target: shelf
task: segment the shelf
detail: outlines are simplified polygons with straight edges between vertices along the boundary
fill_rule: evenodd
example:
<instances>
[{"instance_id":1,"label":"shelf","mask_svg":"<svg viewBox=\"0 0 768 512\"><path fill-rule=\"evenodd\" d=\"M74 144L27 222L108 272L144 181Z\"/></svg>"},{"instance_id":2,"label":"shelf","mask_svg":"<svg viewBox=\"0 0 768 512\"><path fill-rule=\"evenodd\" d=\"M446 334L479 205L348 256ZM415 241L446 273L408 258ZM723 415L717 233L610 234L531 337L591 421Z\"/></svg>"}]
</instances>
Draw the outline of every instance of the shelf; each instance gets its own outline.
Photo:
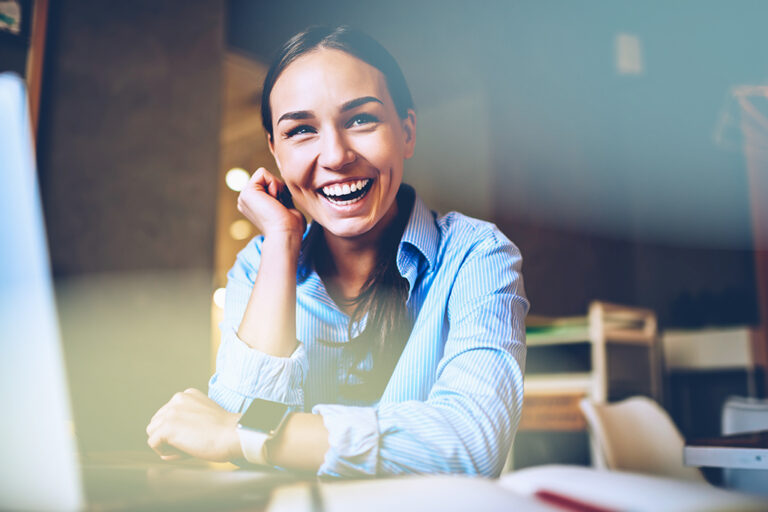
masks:
<instances>
[{"instance_id":1,"label":"shelf","mask_svg":"<svg viewBox=\"0 0 768 512\"><path fill-rule=\"evenodd\" d=\"M656 341L656 333L649 334L641 331L621 330L607 330L605 333L605 343L616 343L642 345L653 345Z\"/></svg>"},{"instance_id":2,"label":"shelf","mask_svg":"<svg viewBox=\"0 0 768 512\"><path fill-rule=\"evenodd\" d=\"M590 340L588 328L582 327L556 327L554 328L528 328L526 332L526 344L529 346L554 345L573 343L589 343Z\"/></svg>"},{"instance_id":3,"label":"shelf","mask_svg":"<svg viewBox=\"0 0 768 512\"><path fill-rule=\"evenodd\" d=\"M535 460L536 464L573 462L552 441L566 438L570 445L581 445L580 453L589 461L589 439L586 434L586 423L579 404L584 399L601 402L635 394L647 394L658 396L660 383L657 345L658 337L656 316L650 310L595 301L590 304L587 315L570 317L529 317L526 322L527 365L524 383L524 405L519 428L523 441L515 443L514 460L509 460L509 467L516 467L517 458L526 465ZM591 450L596 453L597 448L593 446Z\"/></svg>"},{"instance_id":4,"label":"shelf","mask_svg":"<svg viewBox=\"0 0 768 512\"><path fill-rule=\"evenodd\" d=\"M525 394L550 393L564 394L577 393L589 394L593 387L594 383L594 374L589 372L581 373L538 374L526 376L524 383Z\"/></svg>"}]
</instances>

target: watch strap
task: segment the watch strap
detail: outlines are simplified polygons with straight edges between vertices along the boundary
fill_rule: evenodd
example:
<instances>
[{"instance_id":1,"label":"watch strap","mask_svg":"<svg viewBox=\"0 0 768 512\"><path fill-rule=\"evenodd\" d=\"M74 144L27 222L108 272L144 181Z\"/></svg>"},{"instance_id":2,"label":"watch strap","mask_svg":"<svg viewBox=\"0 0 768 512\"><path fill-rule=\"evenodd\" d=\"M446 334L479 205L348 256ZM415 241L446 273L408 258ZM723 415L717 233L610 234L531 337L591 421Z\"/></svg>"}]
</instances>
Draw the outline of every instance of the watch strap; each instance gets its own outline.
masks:
<instances>
[{"instance_id":1,"label":"watch strap","mask_svg":"<svg viewBox=\"0 0 768 512\"><path fill-rule=\"evenodd\" d=\"M271 437L269 433L261 432L239 426L237 430L241 447L244 457L249 463L261 465L269 465L265 451L265 445L268 439Z\"/></svg>"}]
</instances>

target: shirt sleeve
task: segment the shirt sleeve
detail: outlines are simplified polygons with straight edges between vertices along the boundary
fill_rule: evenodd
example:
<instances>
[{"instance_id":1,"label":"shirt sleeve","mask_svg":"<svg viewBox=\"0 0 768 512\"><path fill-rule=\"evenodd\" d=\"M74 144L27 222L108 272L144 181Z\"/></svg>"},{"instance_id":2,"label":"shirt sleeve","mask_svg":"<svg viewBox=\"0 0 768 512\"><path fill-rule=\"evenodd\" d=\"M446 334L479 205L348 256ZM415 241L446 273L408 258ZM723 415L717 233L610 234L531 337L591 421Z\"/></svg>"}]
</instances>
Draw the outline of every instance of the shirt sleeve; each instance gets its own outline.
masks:
<instances>
[{"instance_id":1,"label":"shirt sleeve","mask_svg":"<svg viewBox=\"0 0 768 512\"><path fill-rule=\"evenodd\" d=\"M259 398L284 403L297 410L303 410L303 384L308 363L304 347L300 342L291 357L279 357L266 354L250 347L237 337L237 332L253 288L260 259L260 250L263 237L256 237L240 252L234 265L227 275L228 280L226 288L224 318L219 326L222 336L216 360L216 371L209 382L209 397L228 411L237 412L244 411L254 398Z\"/></svg>"},{"instance_id":2,"label":"shirt sleeve","mask_svg":"<svg viewBox=\"0 0 768 512\"><path fill-rule=\"evenodd\" d=\"M519 420L523 399L523 375L526 353L524 319L530 306L525 296L521 272L522 259L517 248L499 232L494 230L475 246L459 269L447 305L449 330L436 381L426 401L387 403L368 409L323 405L315 407L312 411L322 415L329 434L330 448L318 474L332 476L382 475L408 473L459 473L498 477L509 452Z\"/></svg>"}]
</instances>

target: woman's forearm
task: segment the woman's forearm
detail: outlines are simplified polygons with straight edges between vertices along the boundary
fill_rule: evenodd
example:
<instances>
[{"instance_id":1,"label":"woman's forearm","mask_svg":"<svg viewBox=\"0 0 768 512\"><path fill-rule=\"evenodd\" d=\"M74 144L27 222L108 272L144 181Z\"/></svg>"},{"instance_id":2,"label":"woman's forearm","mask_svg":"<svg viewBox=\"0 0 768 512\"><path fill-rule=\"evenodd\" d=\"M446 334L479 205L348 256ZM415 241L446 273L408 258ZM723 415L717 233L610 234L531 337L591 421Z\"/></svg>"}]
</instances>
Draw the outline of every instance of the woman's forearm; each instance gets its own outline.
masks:
<instances>
[{"instance_id":1,"label":"woman's forearm","mask_svg":"<svg viewBox=\"0 0 768 512\"><path fill-rule=\"evenodd\" d=\"M267 448L270 462L276 466L298 470L317 471L323 463L325 455L329 448L328 433L321 415L308 413L294 413L289 417L277 436L268 442Z\"/></svg>"},{"instance_id":2,"label":"woman's forearm","mask_svg":"<svg viewBox=\"0 0 768 512\"><path fill-rule=\"evenodd\" d=\"M289 357L297 346L295 320L296 294L296 278L297 264L301 240L301 236L287 235L272 235L264 240L259 268L252 292L237 334L240 339L251 347L265 353L280 357Z\"/></svg>"}]
</instances>

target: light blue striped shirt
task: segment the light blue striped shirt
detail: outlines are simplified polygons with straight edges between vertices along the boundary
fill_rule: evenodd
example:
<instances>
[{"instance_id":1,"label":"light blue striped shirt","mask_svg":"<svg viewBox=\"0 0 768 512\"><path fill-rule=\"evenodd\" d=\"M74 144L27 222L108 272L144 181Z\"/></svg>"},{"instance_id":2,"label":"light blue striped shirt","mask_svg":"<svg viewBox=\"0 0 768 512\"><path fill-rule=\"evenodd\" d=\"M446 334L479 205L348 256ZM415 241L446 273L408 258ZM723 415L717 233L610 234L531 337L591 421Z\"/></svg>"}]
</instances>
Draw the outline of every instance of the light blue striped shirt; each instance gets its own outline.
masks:
<instances>
[{"instance_id":1,"label":"light blue striped shirt","mask_svg":"<svg viewBox=\"0 0 768 512\"><path fill-rule=\"evenodd\" d=\"M349 317L332 301L314 268L298 268L296 317L299 346L289 358L274 357L250 348L236 336L252 289L259 264L263 237L256 237L240 252L228 278L222 336L216 371L209 383L209 396L229 411L244 411L254 398L273 400L321 415L329 434L330 447L318 474L328 476L356 476L407 473L459 473L499 476L514 437L522 408L525 343L524 319L529 307L524 291L519 250L494 225L453 212L438 217L417 197L397 252L397 267L409 284L408 308L415 320L407 343L379 402L366 405L343 400L339 390L346 381L353 361L344 355Z\"/></svg>"}]
</instances>

